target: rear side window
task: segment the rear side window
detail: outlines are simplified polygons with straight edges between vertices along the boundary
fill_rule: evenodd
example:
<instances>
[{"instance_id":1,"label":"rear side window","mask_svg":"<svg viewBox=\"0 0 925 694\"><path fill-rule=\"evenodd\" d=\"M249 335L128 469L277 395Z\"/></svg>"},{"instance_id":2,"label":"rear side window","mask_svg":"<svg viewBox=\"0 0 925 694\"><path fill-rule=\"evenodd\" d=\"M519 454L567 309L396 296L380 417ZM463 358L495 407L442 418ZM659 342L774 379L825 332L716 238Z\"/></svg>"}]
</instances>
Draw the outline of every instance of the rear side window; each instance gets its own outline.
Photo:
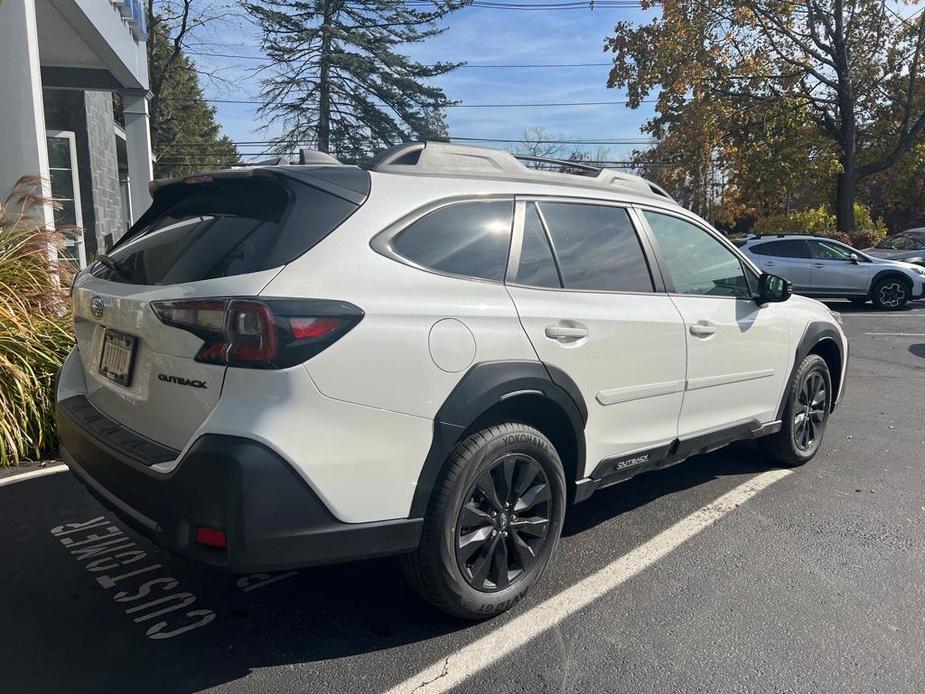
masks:
<instances>
[{"instance_id":1,"label":"rear side window","mask_svg":"<svg viewBox=\"0 0 925 694\"><path fill-rule=\"evenodd\" d=\"M93 274L117 282L146 285L169 285L250 273L282 266L300 256L344 221L359 206L303 183L293 183L291 189L270 179L248 178L219 180L213 182L170 186L158 192L150 209L109 256L116 261L115 267L97 266Z\"/></svg>"},{"instance_id":2,"label":"rear side window","mask_svg":"<svg viewBox=\"0 0 925 694\"><path fill-rule=\"evenodd\" d=\"M409 226L391 240L391 247L398 254L423 267L444 273L497 281L503 281L507 264L513 219L513 201L473 201L452 204L433 211Z\"/></svg>"},{"instance_id":3,"label":"rear side window","mask_svg":"<svg viewBox=\"0 0 925 694\"><path fill-rule=\"evenodd\" d=\"M522 285L549 288L561 288L560 277L545 232L534 204L530 203L526 207L526 212L520 260L516 279L516 283Z\"/></svg>"},{"instance_id":4,"label":"rear side window","mask_svg":"<svg viewBox=\"0 0 925 694\"><path fill-rule=\"evenodd\" d=\"M626 210L618 207L572 203L543 203L538 205L546 224L561 271L565 288L604 291L649 292L654 289L646 260L639 241Z\"/></svg>"},{"instance_id":5,"label":"rear side window","mask_svg":"<svg viewBox=\"0 0 925 694\"><path fill-rule=\"evenodd\" d=\"M804 240L780 240L753 245L748 249L753 253L758 255L776 257L804 258L808 259L810 257L808 247Z\"/></svg>"}]
</instances>

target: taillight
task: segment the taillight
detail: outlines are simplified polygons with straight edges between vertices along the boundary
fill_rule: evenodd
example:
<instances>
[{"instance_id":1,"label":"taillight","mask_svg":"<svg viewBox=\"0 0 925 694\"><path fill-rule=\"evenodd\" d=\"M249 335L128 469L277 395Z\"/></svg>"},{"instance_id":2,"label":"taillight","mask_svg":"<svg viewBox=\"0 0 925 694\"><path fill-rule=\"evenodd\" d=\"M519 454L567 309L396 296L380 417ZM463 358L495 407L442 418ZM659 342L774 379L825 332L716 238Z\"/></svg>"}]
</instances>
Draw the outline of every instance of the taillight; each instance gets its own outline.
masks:
<instances>
[{"instance_id":1,"label":"taillight","mask_svg":"<svg viewBox=\"0 0 925 694\"><path fill-rule=\"evenodd\" d=\"M206 546L218 549L225 549L226 545L226 537L223 530L215 529L204 527L196 527L195 538L196 543Z\"/></svg>"},{"instance_id":2,"label":"taillight","mask_svg":"<svg viewBox=\"0 0 925 694\"><path fill-rule=\"evenodd\" d=\"M361 309L349 303L329 300L264 299L248 298L210 298L193 300L160 301L151 303L154 312L163 323L192 333L203 339L203 344L194 359L200 362L259 368L285 368L305 361L320 352L353 328L364 315Z\"/></svg>"}]
</instances>

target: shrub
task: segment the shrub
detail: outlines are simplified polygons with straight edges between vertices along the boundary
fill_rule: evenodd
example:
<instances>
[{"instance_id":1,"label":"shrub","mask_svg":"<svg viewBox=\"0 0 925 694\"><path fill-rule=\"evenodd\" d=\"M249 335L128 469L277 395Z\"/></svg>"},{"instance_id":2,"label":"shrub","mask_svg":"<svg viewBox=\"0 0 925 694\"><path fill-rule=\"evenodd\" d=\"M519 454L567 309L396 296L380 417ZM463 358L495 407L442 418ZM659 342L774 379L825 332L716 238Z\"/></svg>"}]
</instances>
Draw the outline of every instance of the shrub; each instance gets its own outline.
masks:
<instances>
[{"instance_id":1,"label":"shrub","mask_svg":"<svg viewBox=\"0 0 925 694\"><path fill-rule=\"evenodd\" d=\"M765 234L776 233L802 234L832 238L857 248L864 248L874 245L886 236L887 230L882 220L873 220L869 207L855 202L856 231L851 235L836 231L836 216L824 206L810 209L796 211L787 216L781 214L760 218L754 223L753 232Z\"/></svg>"},{"instance_id":2,"label":"shrub","mask_svg":"<svg viewBox=\"0 0 925 694\"><path fill-rule=\"evenodd\" d=\"M835 216L824 207L796 211L787 216L781 214L760 218L755 223L753 229L754 233L786 233L829 236L836 231Z\"/></svg>"},{"instance_id":3,"label":"shrub","mask_svg":"<svg viewBox=\"0 0 925 694\"><path fill-rule=\"evenodd\" d=\"M862 231L858 231L851 235L849 245L853 246L854 248L863 249L871 247L877 244L883 237L883 236L872 230L866 230Z\"/></svg>"},{"instance_id":4,"label":"shrub","mask_svg":"<svg viewBox=\"0 0 925 694\"><path fill-rule=\"evenodd\" d=\"M41 180L23 177L17 184L10 196L0 203L0 466L13 465L25 458L38 457L51 451L55 444L52 389L55 375L73 343L70 315L68 311L67 290L70 284L70 272L66 263L51 259L63 245L63 233L45 229L34 213L50 202L41 197Z\"/></svg>"}]
</instances>

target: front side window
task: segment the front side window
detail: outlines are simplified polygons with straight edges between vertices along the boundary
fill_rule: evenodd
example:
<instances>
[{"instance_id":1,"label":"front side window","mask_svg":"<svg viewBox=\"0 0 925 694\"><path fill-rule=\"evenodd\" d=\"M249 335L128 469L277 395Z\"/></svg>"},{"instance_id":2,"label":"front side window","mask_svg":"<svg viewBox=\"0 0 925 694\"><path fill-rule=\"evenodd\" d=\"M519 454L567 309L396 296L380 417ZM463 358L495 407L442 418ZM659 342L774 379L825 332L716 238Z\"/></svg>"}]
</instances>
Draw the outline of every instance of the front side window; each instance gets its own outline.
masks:
<instances>
[{"instance_id":1,"label":"front side window","mask_svg":"<svg viewBox=\"0 0 925 694\"><path fill-rule=\"evenodd\" d=\"M829 260L850 262L850 255L854 252L849 248L833 242L813 240L809 242L814 260Z\"/></svg>"},{"instance_id":2,"label":"front side window","mask_svg":"<svg viewBox=\"0 0 925 694\"><path fill-rule=\"evenodd\" d=\"M391 246L396 253L423 267L444 273L497 281L503 281L507 263L513 219L513 200L500 201L475 201L451 204L433 211L403 230L391 240Z\"/></svg>"},{"instance_id":3,"label":"front side window","mask_svg":"<svg viewBox=\"0 0 925 694\"><path fill-rule=\"evenodd\" d=\"M553 203L541 202L538 206L547 227L562 275L564 288L603 291L652 292L653 286L647 263L638 238L625 209L611 206L573 203Z\"/></svg>"},{"instance_id":4,"label":"front side window","mask_svg":"<svg viewBox=\"0 0 925 694\"><path fill-rule=\"evenodd\" d=\"M645 210L644 215L651 228L660 248L662 257L674 291L680 294L750 298L752 295L745 272L738 257L718 240L701 228L680 218Z\"/></svg>"},{"instance_id":5,"label":"front side window","mask_svg":"<svg viewBox=\"0 0 925 694\"><path fill-rule=\"evenodd\" d=\"M880 249L900 250L904 251L911 250L922 250L925 246L925 242L917 239L911 236L900 235L893 237L889 237L876 246Z\"/></svg>"}]
</instances>

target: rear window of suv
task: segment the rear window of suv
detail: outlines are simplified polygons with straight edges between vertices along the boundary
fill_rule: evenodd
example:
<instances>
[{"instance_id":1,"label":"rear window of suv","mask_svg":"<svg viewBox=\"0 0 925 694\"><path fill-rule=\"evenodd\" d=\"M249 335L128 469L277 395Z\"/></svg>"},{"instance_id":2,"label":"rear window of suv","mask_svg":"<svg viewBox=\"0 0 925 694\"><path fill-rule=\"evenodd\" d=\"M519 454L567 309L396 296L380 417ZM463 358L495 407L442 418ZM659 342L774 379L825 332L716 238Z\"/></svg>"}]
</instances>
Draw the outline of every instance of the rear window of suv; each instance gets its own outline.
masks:
<instances>
[{"instance_id":1,"label":"rear window of suv","mask_svg":"<svg viewBox=\"0 0 925 694\"><path fill-rule=\"evenodd\" d=\"M502 281L505 275L513 221L513 200L491 200L453 203L429 213L400 232L390 241L394 252L421 266L438 272L486 280Z\"/></svg>"},{"instance_id":2,"label":"rear window of suv","mask_svg":"<svg viewBox=\"0 0 925 694\"><path fill-rule=\"evenodd\" d=\"M144 285L164 285L184 283L256 272L282 266L300 256L344 221L359 206L314 187L295 182L286 185L270 177L249 177L240 179L220 179L203 183L170 185L157 192L151 208L108 255L115 262L93 268L94 275L117 282Z\"/></svg>"}]
</instances>

